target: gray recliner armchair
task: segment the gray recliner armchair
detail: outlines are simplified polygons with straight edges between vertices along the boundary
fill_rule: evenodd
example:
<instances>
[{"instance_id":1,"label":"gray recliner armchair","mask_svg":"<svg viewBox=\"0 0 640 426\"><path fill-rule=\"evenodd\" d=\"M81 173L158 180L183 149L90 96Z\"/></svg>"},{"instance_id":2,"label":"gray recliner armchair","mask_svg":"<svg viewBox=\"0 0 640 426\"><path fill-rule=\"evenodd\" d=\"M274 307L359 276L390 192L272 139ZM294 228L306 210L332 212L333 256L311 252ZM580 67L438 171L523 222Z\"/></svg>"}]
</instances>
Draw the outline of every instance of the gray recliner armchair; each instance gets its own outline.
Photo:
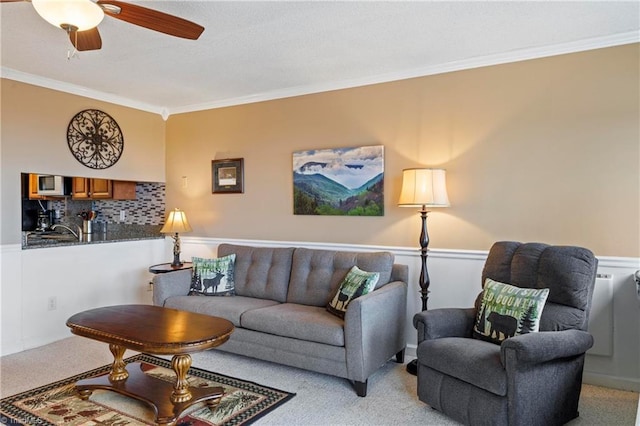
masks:
<instances>
[{"instance_id":1,"label":"gray recliner armchair","mask_svg":"<svg viewBox=\"0 0 640 426\"><path fill-rule=\"evenodd\" d=\"M563 424L578 416L578 404L581 390L585 353L593 344L593 337L586 331L596 277L597 261L592 252L580 247L554 246L538 243L498 242L492 246L482 273L483 289L487 278L521 288L550 289L539 320L539 332L531 332L506 338L499 344L484 340L474 333L478 310L483 309L481 293L476 300L475 307L468 309L445 308L421 312L414 316L414 325L418 332L417 367L417 390L419 399L454 419L468 425L546 425ZM491 334L500 337L491 324Z\"/></svg>"}]
</instances>

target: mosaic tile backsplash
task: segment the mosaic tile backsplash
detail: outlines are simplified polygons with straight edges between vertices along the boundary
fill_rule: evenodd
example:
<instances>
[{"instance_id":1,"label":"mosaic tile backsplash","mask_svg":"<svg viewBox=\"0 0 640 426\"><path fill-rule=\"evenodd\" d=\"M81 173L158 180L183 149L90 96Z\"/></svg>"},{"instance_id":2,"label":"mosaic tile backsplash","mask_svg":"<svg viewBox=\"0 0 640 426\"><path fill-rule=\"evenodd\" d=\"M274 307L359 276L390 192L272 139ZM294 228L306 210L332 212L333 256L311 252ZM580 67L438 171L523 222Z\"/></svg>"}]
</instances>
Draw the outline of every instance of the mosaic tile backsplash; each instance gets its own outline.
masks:
<instances>
[{"instance_id":1,"label":"mosaic tile backsplash","mask_svg":"<svg viewBox=\"0 0 640 426\"><path fill-rule=\"evenodd\" d=\"M97 201L95 207L99 213L98 218L102 217L107 222L111 223L120 222L120 211L125 210L126 216L124 223L128 224L151 225L159 225L164 223L165 203L165 184L157 183L137 183L136 188L136 200L105 200Z\"/></svg>"},{"instance_id":2,"label":"mosaic tile backsplash","mask_svg":"<svg viewBox=\"0 0 640 426\"><path fill-rule=\"evenodd\" d=\"M165 183L145 183L138 182L136 186L136 200L106 200L78 201L69 199L57 201L52 201L49 208L59 216L54 217L54 223L69 222L73 223L80 212L92 210L97 212L96 222L144 225L160 225L164 224L165 208ZM125 211L125 221L120 221L120 211Z\"/></svg>"}]
</instances>

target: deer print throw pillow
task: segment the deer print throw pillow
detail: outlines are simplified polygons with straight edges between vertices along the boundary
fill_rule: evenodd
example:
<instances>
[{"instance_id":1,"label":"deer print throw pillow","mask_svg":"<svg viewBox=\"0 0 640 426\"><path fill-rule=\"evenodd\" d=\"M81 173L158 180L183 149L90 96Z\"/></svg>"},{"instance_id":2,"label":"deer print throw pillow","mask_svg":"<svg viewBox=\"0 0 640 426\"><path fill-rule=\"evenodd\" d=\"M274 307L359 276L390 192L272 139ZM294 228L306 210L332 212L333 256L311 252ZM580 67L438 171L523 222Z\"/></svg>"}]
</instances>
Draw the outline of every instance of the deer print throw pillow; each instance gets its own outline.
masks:
<instances>
[{"instance_id":1,"label":"deer print throw pillow","mask_svg":"<svg viewBox=\"0 0 640 426\"><path fill-rule=\"evenodd\" d=\"M357 266L353 266L340 285L337 292L331 301L327 306L328 311L342 318L344 318L347 307L350 302L358 297L366 294L373 290L379 279L380 273L376 272L368 272L360 270Z\"/></svg>"},{"instance_id":2,"label":"deer print throw pillow","mask_svg":"<svg viewBox=\"0 0 640 426\"><path fill-rule=\"evenodd\" d=\"M482 298L477 314L474 329L474 337L498 344L509 337L538 331L540 318L549 293L549 288L540 289L522 288L498 282L486 278Z\"/></svg>"},{"instance_id":3,"label":"deer print throw pillow","mask_svg":"<svg viewBox=\"0 0 640 426\"><path fill-rule=\"evenodd\" d=\"M193 257L191 262L193 263L191 285L189 294L194 295L217 296L231 296L235 294L234 275L234 264L236 255L232 254L224 257L209 259Z\"/></svg>"}]
</instances>

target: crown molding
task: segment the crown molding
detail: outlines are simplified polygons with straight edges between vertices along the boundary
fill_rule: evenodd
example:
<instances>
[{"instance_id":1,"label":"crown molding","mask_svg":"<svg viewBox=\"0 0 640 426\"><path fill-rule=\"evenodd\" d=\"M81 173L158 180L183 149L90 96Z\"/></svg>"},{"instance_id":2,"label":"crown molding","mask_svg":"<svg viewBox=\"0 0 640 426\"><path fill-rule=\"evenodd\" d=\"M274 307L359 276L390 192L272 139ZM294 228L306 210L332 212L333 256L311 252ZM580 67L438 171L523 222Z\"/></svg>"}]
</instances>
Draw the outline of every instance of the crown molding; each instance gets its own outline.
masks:
<instances>
[{"instance_id":1,"label":"crown molding","mask_svg":"<svg viewBox=\"0 0 640 426\"><path fill-rule=\"evenodd\" d=\"M170 114L175 114L199 111L286 98L371 85L471 69L560 55L636 43L640 42L640 31L631 31L610 36L594 38L542 47L522 49L499 54L489 55L407 70L362 78L344 80L325 84L301 86L289 88L241 97L181 107L170 108Z\"/></svg>"},{"instance_id":2,"label":"crown molding","mask_svg":"<svg viewBox=\"0 0 640 426\"><path fill-rule=\"evenodd\" d=\"M158 106L148 104L131 99L115 95L68 83L15 70L7 67L0 67L0 77L33 85L63 92L96 100L112 103L118 105L162 115L167 114L166 109Z\"/></svg>"},{"instance_id":3,"label":"crown molding","mask_svg":"<svg viewBox=\"0 0 640 426\"><path fill-rule=\"evenodd\" d=\"M585 51L636 43L640 42L640 31L636 30L607 36L592 38L549 46L529 48L446 63L362 78L350 79L315 85L299 86L210 102L177 107L157 106L71 84L29 74L0 66L0 77L5 78L111 103L158 114L166 121L170 115L260 102L371 85L483 67L523 61Z\"/></svg>"}]
</instances>

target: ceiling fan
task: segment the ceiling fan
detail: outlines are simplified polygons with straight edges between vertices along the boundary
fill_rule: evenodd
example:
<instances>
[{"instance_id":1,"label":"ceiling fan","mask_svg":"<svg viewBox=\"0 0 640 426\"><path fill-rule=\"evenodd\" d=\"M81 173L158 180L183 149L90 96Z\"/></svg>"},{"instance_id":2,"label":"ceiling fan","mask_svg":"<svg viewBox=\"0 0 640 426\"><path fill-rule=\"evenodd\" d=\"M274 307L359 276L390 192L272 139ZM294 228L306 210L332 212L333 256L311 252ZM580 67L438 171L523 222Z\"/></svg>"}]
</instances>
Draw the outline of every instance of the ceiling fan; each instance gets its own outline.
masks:
<instances>
[{"instance_id":1,"label":"ceiling fan","mask_svg":"<svg viewBox=\"0 0 640 426\"><path fill-rule=\"evenodd\" d=\"M0 3L7 2L31 1L37 13L48 22L67 31L71 42L78 51L99 50L102 46L102 42L97 26L102 20L105 15L136 25L173 36L194 40L198 39L204 30L202 26L181 18L151 9L121 1L113 0L55 0L0 0Z\"/></svg>"}]
</instances>

